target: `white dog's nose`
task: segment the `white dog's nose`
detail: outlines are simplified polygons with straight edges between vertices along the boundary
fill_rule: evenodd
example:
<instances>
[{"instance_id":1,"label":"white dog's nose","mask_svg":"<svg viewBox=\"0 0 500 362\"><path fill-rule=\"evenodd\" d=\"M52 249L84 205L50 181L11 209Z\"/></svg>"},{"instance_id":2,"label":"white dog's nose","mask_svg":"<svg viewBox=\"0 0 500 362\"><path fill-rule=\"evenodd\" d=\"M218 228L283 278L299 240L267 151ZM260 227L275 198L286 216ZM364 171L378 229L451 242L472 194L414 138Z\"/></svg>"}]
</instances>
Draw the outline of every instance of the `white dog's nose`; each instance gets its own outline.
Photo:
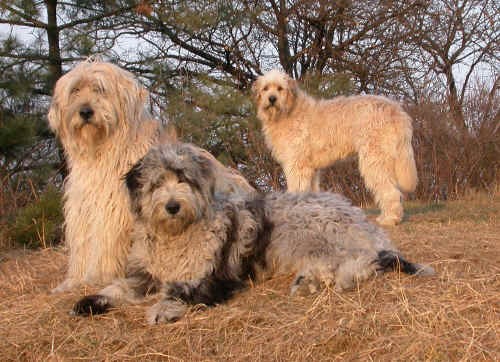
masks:
<instances>
[{"instance_id":1,"label":"white dog's nose","mask_svg":"<svg viewBox=\"0 0 500 362\"><path fill-rule=\"evenodd\" d=\"M79 113L83 120L87 121L92 117L94 113L93 109L89 106L84 106L80 109Z\"/></svg>"}]
</instances>

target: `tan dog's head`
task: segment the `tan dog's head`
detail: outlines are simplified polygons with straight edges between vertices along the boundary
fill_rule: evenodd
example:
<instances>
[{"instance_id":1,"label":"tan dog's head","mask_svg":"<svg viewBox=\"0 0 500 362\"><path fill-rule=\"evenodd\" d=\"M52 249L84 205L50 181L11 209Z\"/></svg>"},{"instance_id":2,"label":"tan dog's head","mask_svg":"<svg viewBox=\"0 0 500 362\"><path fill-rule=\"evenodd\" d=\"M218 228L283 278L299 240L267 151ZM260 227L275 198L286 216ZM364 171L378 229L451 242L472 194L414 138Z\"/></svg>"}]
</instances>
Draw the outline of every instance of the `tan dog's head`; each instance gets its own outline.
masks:
<instances>
[{"instance_id":1,"label":"tan dog's head","mask_svg":"<svg viewBox=\"0 0 500 362\"><path fill-rule=\"evenodd\" d=\"M144 158L137 162L125 176L125 181L130 195L133 212L139 220L158 236L177 235L210 212L210 205L214 197L215 175L210 160L195 147L188 144L178 143L170 143L151 149Z\"/></svg>"},{"instance_id":2,"label":"tan dog's head","mask_svg":"<svg viewBox=\"0 0 500 362\"><path fill-rule=\"evenodd\" d=\"M268 121L278 120L282 115L285 116L292 110L298 93L298 86L296 82L286 74L277 70L271 70L257 79L252 86L252 90L257 108L257 112L258 118L265 122Z\"/></svg>"},{"instance_id":3,"label":"tan dog's head","mask_svg":"<svg viewBox=\"0 0 500 362\"><path fill-rule=\"evenodd\" d=\"M49 124L51 128L60 138L67 153L71 156L84 153L88 154L114 136L128 137L130 129L136 129L147 112L145 105L147 97L147 92L135 79L132 74L110 63L90 60L80 63L72 70L63 76L57 81L48 115Z\"/></svg>"}]
</instances>

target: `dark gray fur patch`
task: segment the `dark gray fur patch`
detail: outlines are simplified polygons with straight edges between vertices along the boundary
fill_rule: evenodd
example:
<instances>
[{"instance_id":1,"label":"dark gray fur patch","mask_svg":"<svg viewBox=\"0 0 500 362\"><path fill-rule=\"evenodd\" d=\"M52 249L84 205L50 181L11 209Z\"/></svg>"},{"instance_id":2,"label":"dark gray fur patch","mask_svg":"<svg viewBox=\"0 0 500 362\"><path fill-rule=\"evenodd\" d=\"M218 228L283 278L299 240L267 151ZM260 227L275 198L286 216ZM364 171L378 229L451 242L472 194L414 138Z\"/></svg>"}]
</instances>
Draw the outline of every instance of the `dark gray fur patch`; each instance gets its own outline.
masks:
<instances>
[{"instance_id":1,"label":"dark gray fur patch","mask_svg":"<svg viewBox=\"0 0 500 362\"><path fill-rule=\"evenodd\" d=\"M139 296L144 297L144 296L157 293L160 289L162 284L160 280L156 278L154 278L152 274L142 268L133 268L127 265L126 275L127 281L130 286L133 290L136 295Z\"/></svg>"},{"instance_id":2,"label":"dark gray fur patch","mask_svg":"<svg viewBox=\"0 0 500 362\"><path fill-rule=\"evenodd\" d=\"M275 225L267 218L265 211L265 204L264 195L256 194L255 196L245 202L245 207L251 212L258 224L259 228L256 239L254 243L252 255L244 261L247 269L252 268L250 272L252 277L255 277L255 264L265 268L266 266L266 261L265 254L271 240L271 235Z\"/></svg>"},{"instance_id":3,"label":"dark gray fur patch","mask_svg":"<svg viewBox=\"0 0 500 362\"><path fill-rule=\"evenodd\" d=\"M378 270L381 271L389 271L391 270L396 271L400 271L404 273L412 275L417 273L419 270L415 264L410 262L405 259L398 253L394 251L390 250L383 250L378 253L378 257L376 261L379 267Z\"/></svg>"},{"instance_id":4,"label":"dark gray fur patch","mask_svg":"<svg viewBox=\"0 0 500 362\"><path fill-rule=\"evenodd\" d=\"M101 314L105 313L112 307L109 302L107 297L100 295L90 295L84 297L75 304L72 310L72 314L76 315L80 315L84 316Z\"/></svg>"},{"instance_id":5,"label":"dark gray fur patch","mask_svg":"<svg viewBox=\"0 0 500 362\"><path fill-rule=\"evenodd\" d=\"M133 166L123 177L128 190L132 206L133 211L137 214L141 214L141 208L138 202L137 203L142 187L144 186L141 180L141 174L142 176L141 170L143 165L144 157L136 163Z\"/></svg>"}]
</instances>

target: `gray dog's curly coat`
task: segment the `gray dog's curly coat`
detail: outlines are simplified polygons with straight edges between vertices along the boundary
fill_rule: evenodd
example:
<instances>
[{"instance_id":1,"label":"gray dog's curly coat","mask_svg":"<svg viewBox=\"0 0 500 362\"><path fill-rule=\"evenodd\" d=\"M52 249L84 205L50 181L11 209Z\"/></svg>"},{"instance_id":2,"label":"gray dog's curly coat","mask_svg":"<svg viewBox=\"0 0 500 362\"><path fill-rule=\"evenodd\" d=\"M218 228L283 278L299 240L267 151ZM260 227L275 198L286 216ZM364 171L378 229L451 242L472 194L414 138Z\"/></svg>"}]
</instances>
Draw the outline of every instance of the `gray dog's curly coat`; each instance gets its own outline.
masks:
<instances>
[{"instance_id":1,"label":"gray dog's curly coat","mask_svg":"<svg viewBox=\"0 0 500 362\"><path fill-rule=\"evenodd\" d=\"M433 273L432 268L408 262L402 257L379 227L367 221L361 209L352 206L344 197L329 193L273 193L263 196L255 194L242 198L219 195L214 190L215 177L213 167L196 147L188 144L174 143L153 149L128 172L125 181L131 197L133 211L136 217L131 251L128 259L126 277L115 281L95 295L87 296L74 305L73 313L83 315L104 313L111 307L125 303L138 303L150 294L161 293L161 300L148 310L149 323L174 321L182 317L190 304L214 305L230 298L234 292L244 287L247 280L260 274L278 271L297 274L292 286L292 293L315 292L320 284L334 284L337 291L352 288L358 282L380 272L397 269L409 274L429 275Z\"/></svg>"}]
</instances>

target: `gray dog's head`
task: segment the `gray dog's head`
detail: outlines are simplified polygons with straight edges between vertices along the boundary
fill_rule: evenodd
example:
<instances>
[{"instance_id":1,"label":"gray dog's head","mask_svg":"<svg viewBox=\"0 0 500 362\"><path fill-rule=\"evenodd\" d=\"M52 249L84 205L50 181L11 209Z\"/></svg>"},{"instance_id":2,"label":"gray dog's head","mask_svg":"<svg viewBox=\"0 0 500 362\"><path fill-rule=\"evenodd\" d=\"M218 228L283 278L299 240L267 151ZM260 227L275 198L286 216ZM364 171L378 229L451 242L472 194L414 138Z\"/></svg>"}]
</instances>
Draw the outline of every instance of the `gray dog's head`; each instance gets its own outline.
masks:
<instances>
[{"instance_id":1,"label":"gray dog's head","mask_svg":"<svg viewBox=\"0 0 500 362\"><path fill-rule=\"evenodd\" d=\"M210 210L209 205L213 199L215 182L215 177L211 163L196 147L182 143L173 143L154 148L148 152L144 158L137 162L125 176L125 181L131 198L132 208L138 219L145 223L152 231L158 234L176 235L182 232L189 226L204 216Z\"/></svg>"}]
</instances>

